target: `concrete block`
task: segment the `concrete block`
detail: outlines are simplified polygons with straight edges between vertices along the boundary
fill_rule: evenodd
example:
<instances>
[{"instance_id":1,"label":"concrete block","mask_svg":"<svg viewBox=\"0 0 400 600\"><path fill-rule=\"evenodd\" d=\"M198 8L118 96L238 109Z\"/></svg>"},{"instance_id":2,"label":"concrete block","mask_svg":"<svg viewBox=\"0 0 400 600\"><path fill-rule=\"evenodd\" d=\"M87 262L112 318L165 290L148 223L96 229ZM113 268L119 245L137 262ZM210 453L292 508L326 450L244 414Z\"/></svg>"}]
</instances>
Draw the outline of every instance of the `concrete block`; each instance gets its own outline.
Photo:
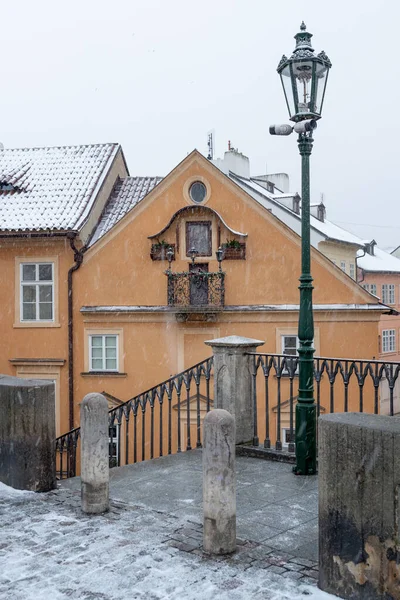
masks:
<instances>
[{"instance_id":1,"label":"concrete block","mask_svg":"<svg viewBox=\"0 0 400 600\"><path fill-rule=\"evenodd\" d=\"M235 463L235 421L233 416L225 410L215 409L206 415L204 422L203 462L203 514L204 518L203 539L204 551L214 554L228 554L234 552L236 548L236 486Z\"/></svg>"},{"instance_id":2,"label":"concrete block","mask_svg":"<svg viewBox=\"0 0 400 600\"><path fill-rule=\"evenodd\" d=\"M0 481L14 488L39 492L46 492L56 487L55 456L55 396L54 383L49 381L24 379L0 375Z\"/></svg>"},{"instance_id":3,"label":"concrete block","mask_svg":"<svg viewBox=\"0 0 400 600\"><path fill-rule=\"evenodd\" d=\"M108 404L106 398L100 393L90 393L85 396L81 405L81 497L82 509L85 513L96 514L106 512L109 508L109 435Z\"/></svg>"},{"instance_id":4,"label":"concrete block","mask_svg":"<svg viewBox=\"0 0 400 600\"><path fill-rule=\"evenodd\" d=\"M263 345L264 341L247 338L234 335L204 342L213 348L214 360L214 407L226 410L235 417L236 429L236 444L248 443L253 440L254 430L254 420L252 362L253 358L247 353L255 352L258 346Z\"/></svg>"},{"instance_id":5,"label":"concrete block","mask_svg":"<svg viewBox=\"0 0 400 600\"><path fill-rule=\"evenodd\" d=\"M399 532L400 512L399 503L400 481L400 418L354 413L323 415L319 420L319 587L325 591L353 600L362 599L385 599L400 600L400 547Z\"/></svg>"}]
</instances>

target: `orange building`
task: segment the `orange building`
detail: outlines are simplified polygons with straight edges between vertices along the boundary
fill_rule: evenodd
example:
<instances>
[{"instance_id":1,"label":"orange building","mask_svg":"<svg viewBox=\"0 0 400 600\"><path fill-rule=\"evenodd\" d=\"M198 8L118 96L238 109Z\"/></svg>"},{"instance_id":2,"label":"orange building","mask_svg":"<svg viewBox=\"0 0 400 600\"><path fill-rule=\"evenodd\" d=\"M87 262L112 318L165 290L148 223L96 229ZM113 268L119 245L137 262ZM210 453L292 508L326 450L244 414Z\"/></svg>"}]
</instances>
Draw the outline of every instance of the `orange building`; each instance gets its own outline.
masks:
<instances>
[{"instance_id":1,"label":"orange building","mask_svg":"<svg viewBox=\"0 0 400 600\"><path fill-rule=\"evenodd\" d=\"M52 379L56 381L57 428L60 433L79 423L79 404L85 393L99 391L123 401L211 355L205 340L234 334L266 341L261 351L276 353L296 352L300 265L300 236L195 150L164 178L129 177L120 146L110 144L84 147L0 151L0 253L2 264L2 325L1 372L20 376ZM386 308L317 250L312 248L312 270L314 278L315 343L316 355L372 358L378 355L378 322ZM221 246L223 262L218 262L216 252Z\"/></svg>"},{"instance_id":2,"label":"orange building","mask_svg":"<svg viewBox=\"0 0 400 600\"><path fill-rule=\"evenodd\" d=\"M379 326L379 355L383 360L400 362L400 322L398 314L400 311L400 260L396 257L382 250L376 246L376 242L373 240L365 244L365 255L358 259L359 273L358 281L365 289L379 298L381 302L393 308L393 314L383 314Z\"/></svg>"}]
</instances>

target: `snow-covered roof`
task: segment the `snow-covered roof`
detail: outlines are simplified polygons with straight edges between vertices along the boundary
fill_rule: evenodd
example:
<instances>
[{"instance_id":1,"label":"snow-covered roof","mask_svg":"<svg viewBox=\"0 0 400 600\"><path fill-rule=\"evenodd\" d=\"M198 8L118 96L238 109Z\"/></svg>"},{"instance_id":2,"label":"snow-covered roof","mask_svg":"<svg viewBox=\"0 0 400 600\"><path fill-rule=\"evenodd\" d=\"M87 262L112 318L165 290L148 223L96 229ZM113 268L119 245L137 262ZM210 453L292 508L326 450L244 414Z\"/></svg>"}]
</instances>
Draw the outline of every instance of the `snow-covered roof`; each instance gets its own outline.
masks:
<instances>
[{"instance_id":1,"label":"snow-covered roof","mask_svg":"<svg viewBox=\"0 0 400 600\"><path fill-rule=\"evenodd\" d=\"M400 273L400 259L391 254L388 253L376 246L374 248L374 256L367 253L363 256L358 258L357 261L359 267L368 272L389 272Z\"/></svg>"},{"instance_id":2,"label":"snow-covered roof","mask_svg":"<svg viewBox=\"0 0 400 600\"><path fill-rule=\"evenodd\" d=\"M55 231L78 230L82 227L96 198L97 193L120 146L115 143L54 147L0 149L0 230L9 232L38 231Z\"/></svg>"},{"instance_id":3,"label":"snow-covered roof","mask_svg":"<svg viewBox=\"0 0 400 600\"><path fill-rule=\"evenodd\" d=\"M89 247L97 241L103 236L115 225L133 208L162 180L162 177L128 177L124 179L119 179L106 205L98 225L89 243Z\"/></svg>"},{"instance_id":4,"label":"snow-covered roof","mask_svg":"<svg viewBox=\"0 0 400 600\"><path fill-rule=\"evenodd\" d=\"M229 177L255 199L263 204L267 209L273 205L289 213L294 217L301 221L301 216L296 213L285 204L281 201L295 196L295 194L273 194L269 192L262 186L252 179L247 179L238 176L230 172ZM312 215L310 215L310 223L311 227L319 232L328 240L343 242L363 247L363 243L361 239L331 222L325 219L324 223Z\"/></svg>"}]
</instances>

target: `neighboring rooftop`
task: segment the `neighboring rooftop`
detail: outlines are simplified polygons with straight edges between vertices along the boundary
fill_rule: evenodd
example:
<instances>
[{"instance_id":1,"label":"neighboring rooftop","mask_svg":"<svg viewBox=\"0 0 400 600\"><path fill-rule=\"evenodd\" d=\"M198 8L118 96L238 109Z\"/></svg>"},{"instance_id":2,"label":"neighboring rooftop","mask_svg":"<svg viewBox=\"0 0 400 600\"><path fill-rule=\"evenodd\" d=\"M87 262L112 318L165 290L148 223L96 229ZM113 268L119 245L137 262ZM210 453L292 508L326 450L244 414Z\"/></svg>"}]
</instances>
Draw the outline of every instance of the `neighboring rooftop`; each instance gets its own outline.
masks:
<instances>
[{"instance_id":1,"label":"neighboring rooftop","mask_svg":"<svg viewBox=\"0 0 400 600\"><path fill-rule=\"evenodd\" d=\"M360 256L357 260L358 266L367 272L377 272L396 273L400 273L400 259L393 255L386 252L374 244L373 251L373 255L366 252L364 256ZM371 244L368 242L364 242L368 248Z\"/></svg>"},{"instance_id":2,"label":"neighboring rooftop","mask_svg":"<svg viewBox=\"0 0 400 600\"><path fill-rule=\"evenodd\" d=\"M299 204L299 214L293 210L293 201L296 197L295 193L289 194L273 194L269 191L253 178L247 179L230 172L229 177L258 202L266 208L270 208L274 206L288 213L300 223L301 221L300 206ZM331 222L325 219L323 221L311 214L310 219L311 228L319 232L326 240L330 240L348 243L363 248L363 243L361 239ZM279 219L279 214L273 212Z\"/></svg>"},{"instance_id":3,"label":"neighboring rooftop","mask_svg":"<svg viewBox=\"0 0 400 600\"><path fill-rule=\"evenodd\" d=\"M133 208L162 180L162 177L126 177L128 178L118 180L106 205L99 223L90 240L89 247L97 241L111 229L115 225Z\"/></svg>"},{"instance_id":4,"label":"neighboring rooftop","mask_svg":"<svg viewBox=\"0 0 400 600\"><path fill-rule=\"evenodd\" d=\"M10 232L79 230L84 223L107 171L120 147L117 143L87 145L13 149L0 149L0 230Z\"/></svg>"}]
</instances>

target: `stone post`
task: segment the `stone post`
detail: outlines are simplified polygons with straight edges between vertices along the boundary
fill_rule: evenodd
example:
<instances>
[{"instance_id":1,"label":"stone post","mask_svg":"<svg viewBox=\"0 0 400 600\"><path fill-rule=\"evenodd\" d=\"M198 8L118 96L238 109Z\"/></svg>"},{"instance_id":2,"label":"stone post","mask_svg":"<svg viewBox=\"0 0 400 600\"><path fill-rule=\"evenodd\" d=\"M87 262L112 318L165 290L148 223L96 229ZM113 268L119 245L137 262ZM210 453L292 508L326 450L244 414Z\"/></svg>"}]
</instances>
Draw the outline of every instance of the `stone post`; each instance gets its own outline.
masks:
<instances>
[{"instance_id":1,"label":"stone post","mask_svg":"<svg viewBox=\"0 0 400 600\"><path fill-rule=\"evenodd\" d=\"M233 553L236 549L236 487L235 464L235 421L233 416L225 410L217 409L209 412L204 419L203 452L203 518L204 522L203 535L203 547L205 552L219 555Z\"/></svg>"},{"instance_id":2,"label":"stone post","mask_svg":"<svg viewBox=\"0 0 400 600\"><path fill-rule=\"evenodd\" d=\"M252 357L245 354L255 351L258 346L263 345L264 341L257 340L234 335L204 342L212 348L214 356L214 408L225 409L235 417L236 427L236 444L247 443L253 440L254 430L254 417L252 367Z\"/></svg>"},{"instance_id":3,"label":"stone post","mask_svg":"<svg viewBox=\"0 0 400 600\"><path fill-rule=\"evenodd\" d=\"M346 599L357 600L391 599L400 600L400 541L399 536L400 514L400 418L354 413L323 415L319 420L319 585L322 590Z\"/></svg>"},{"instance_id":4,"label":"stone post","mask_svg":"<svg viewBox=\"0 0 400 600\"><path fill-rule=\"evenodd\" d=\"M109 507L109 435L108 404L106 398L98 393L90 393L85 396L81 405L81 492L81 499L82 509L85 513L96 514L106 512Z\"/></svg>"},{"instance_id":5,"label":"stone post","mask_svg":"<svg viewBox=\"0 0 400 600\"><path fill-rule=\"evenodd\" d=\"M56 484L55 457L55 396L54 383L49 381L24 379L8 376L0 375L0 481L9 486L19 489L40 492L45 492L55 488Z\"/></svg>"}]
</instances>

